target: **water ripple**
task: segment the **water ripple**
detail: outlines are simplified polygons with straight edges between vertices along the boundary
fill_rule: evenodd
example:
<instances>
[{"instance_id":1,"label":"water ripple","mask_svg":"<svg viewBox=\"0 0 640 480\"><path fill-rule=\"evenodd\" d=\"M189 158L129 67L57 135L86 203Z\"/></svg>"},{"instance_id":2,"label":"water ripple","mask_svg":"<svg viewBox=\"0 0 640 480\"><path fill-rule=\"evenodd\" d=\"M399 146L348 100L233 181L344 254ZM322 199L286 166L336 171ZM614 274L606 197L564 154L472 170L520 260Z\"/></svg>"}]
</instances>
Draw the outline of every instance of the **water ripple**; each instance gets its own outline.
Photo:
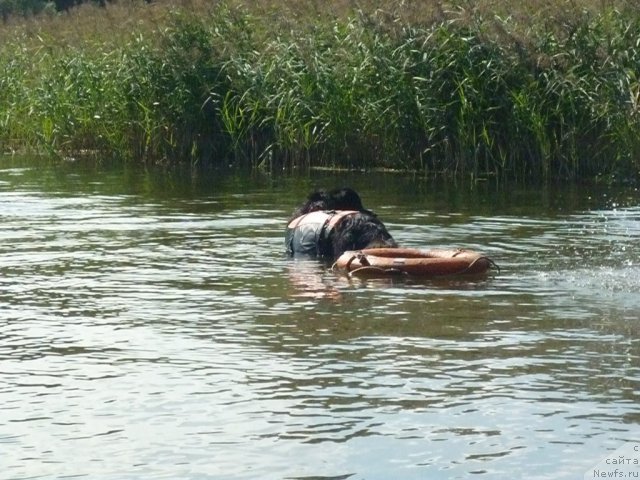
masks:
<instances>
[{"instance_id":1,"label":"water ripple","mask_svg":"<svg viewBox=\"0 0 640 480\"><path fill-rule=\"evenodd\" d=\"M401 244L413 247L466 247L485 251L502 266L501 274L477 279L416 280L412 279L354 280L332 272L319 262L291 260L282 253L282 221L290 209L282 203L290 185L275 187L254 186L242 194L202 192L192 197L141 196L139 187L114 193L118 185L72 180L91 186L91 191L64 190L70 179L59 176L59 192L30 177L31 169L0 169L0 422L3 472L11 479L81 477L103 480L121 479L386 478L577 478L608 450L636 437L640 417L640 351L638 315L640 209L630 204L552 214L516 214L508 208L486 215L470 206L457 212L417 208L411 204L375 209L386 216L398 212L387 225Z\"/></svg>"}]
</instances>

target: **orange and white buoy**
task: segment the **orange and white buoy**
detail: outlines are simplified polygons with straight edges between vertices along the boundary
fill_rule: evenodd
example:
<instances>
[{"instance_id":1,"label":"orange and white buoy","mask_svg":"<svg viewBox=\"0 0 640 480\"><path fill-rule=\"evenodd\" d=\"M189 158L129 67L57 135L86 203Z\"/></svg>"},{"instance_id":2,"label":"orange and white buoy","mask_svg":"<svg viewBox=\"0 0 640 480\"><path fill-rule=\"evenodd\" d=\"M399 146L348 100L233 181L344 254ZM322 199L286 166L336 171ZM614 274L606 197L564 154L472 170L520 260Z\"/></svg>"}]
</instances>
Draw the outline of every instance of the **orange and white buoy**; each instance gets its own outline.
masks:
<instances>
[{"instance_id":1,"label":"orange and white buoy","mask_svg":"<svg viewBox=\"0 0 640 480\"><path fill-rule=\"evenodd\" d=\"M414 276L435 277L480 274L486 273L491 267L498 268L494 261L480 253L469 250L459 249L448 250L444 249L425 250L406 248L372 248L356 251L348 251L341 255L334 264L334 269L345 271L350 275L359 275L368 276L397 274L402 273Z\"/></svg>"}]
</instances>

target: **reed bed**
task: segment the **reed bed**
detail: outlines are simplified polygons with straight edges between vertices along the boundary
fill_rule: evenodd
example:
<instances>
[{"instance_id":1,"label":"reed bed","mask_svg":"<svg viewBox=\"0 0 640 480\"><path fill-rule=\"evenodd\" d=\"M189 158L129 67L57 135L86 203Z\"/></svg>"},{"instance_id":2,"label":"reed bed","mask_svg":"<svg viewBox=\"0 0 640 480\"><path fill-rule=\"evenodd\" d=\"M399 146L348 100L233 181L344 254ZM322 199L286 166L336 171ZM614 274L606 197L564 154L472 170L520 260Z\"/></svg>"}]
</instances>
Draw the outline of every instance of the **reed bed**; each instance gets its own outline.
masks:
<instances>
[{"instance_id":1,"label":"reed bed","mask_svg":"<svg viewBox=\"0 0 640 480\"><path fill-rule=\"evenodd\" d=\"M6 23L0 33L0 148L4 151L34 150L60 156L91 155L140 161L195 162L273 169L313 167L388 168L523 179L587 178L638 179L640 168L640 8L628 2L510 4L501 2L399 3L371 6L335 2L243 3L191 1L147 4L121 2L104 8L86 6L65 14L48 14Z\"/></svg>"}]
</instances>

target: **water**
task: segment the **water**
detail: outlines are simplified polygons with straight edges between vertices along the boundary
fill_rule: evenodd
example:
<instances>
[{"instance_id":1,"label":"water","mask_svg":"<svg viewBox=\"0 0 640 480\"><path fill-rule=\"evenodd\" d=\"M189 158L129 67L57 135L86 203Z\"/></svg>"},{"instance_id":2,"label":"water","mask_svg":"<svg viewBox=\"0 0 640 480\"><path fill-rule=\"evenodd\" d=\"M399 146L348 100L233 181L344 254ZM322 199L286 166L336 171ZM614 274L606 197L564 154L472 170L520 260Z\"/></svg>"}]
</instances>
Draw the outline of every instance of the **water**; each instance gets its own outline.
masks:
<instances>
[{"instance_id":1,"label":"water","mask_svg":"<svg viewBox=\"0 0 640 480\"><path fill-rule=\"evenodd\" d=\"M2 160L0 174L0 479L135 479L425 479L481 478L576 479L624 442L640 441L640 193L632 188L528 188L502 185L432 182L392 174L319 174L295 178L223 175L215 172L166 171ZM467 247L484 251L501 265L501 274L473 279L433 280L353 280L331 272L315 261L292 261L283 254L282 237L286 217L314 185L356 187L402 245L410 247Z\"/></svg>"}]
</instances>

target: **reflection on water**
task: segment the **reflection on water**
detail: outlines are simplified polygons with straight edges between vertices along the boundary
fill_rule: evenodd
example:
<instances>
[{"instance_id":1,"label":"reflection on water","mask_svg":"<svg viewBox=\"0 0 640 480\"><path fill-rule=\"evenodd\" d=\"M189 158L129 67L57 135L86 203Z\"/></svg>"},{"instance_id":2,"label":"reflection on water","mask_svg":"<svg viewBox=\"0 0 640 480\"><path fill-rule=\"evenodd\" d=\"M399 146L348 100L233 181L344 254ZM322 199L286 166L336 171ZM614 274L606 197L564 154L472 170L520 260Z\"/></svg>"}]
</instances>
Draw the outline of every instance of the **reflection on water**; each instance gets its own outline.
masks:
<instances>
[{"instance_id":1,"label":"reflection on water","mask_svg":"<svg viewBox=\"0 0 640 480\"><path fill-rule=\"evenodd\" d=\"M180 479L330 478L337 479L507 478L580 479L589 467L626 441L640 440L639 262L640 204L637 191L581 189L565 191L430 183L395 176L335 178L331 176L273 179L142 171L28 164L0 167L0 441L3 478ZM485 251L501 265L502 273L474 279L348 279L316 261L287 259L282 250L283 220L313 184L345 184L355 185L403 246L466 247Z\"/></svg>"}]
</instances>

